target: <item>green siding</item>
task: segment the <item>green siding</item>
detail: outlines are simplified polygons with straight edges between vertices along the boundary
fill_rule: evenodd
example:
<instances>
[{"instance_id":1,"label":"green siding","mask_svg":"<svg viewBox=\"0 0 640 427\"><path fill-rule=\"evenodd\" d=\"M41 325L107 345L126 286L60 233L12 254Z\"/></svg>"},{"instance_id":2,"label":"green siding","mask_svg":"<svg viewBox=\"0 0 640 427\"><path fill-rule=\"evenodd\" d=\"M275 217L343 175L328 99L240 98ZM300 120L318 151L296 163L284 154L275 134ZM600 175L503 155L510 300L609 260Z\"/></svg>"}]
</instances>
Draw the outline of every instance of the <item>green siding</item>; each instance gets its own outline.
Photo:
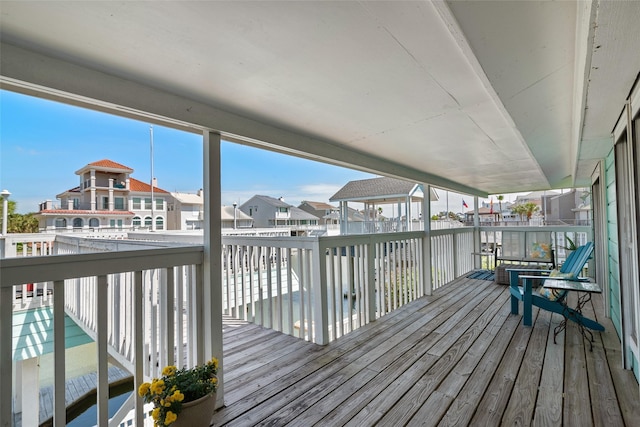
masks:
<instances>
[{"instance_id":1,"label":"green siding","mask_svg":"<svg viewBox=\"0 0 640 427\"><path fill-rule=\"evenodd\" d=\"M616 200L615 163L614 150L611 150L605 160L605 172L607 213L608 261L608 277L609 293L610 311L611 319L619 337L622 337L622 333L620 289L619 266L618 241L618 230Z\"/></svg>"},{"instance_id":2,"label":"green siding","mask_svg":"<svg viewBox=\"0 0 640 427\"><path fill-rule=\"evenodd\" d=\"M53 352L53 311L51 307L47 307L13 313L12 337L13 335L13 350L12 352L14 361L22 360ZM69 348L88 343L93 341L72 319L65 315L65 348Z\"/></svg>"}]
</instances>

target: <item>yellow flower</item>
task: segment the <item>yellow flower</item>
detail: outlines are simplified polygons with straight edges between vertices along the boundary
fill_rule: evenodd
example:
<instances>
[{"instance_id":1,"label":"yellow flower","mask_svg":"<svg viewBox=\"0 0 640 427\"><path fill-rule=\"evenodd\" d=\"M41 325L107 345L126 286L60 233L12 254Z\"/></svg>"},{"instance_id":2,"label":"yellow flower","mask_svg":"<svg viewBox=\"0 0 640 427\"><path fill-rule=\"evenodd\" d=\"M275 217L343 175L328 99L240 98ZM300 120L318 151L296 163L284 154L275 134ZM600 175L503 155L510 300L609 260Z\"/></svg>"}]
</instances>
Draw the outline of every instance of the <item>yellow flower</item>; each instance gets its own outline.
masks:
<instances>
[{"instance_id":1,"label":"yellow flower","mask_svg":"<svg viewBox=\"0 0 640 427\"><path fill-rule=\"evenodd\" d=\"M184 399L184 394L183 394L178 390L176 390L171 397L174 400L172 401L182 402Z\"/></svg>"},{"instance_id":2,"label":"yellow flower","mask_svg":"<svg viewBox=\"0 0 640 427\"><path fill-rule=\"evenodd\" d=\"M170 365L168 366L167 366L163 369L162 374L164 376L171 376L175 375L177 369L176 366Z\"/></svg>"},{"instance_id":3,"label":"yellow flower","mask_svg":"<svg viewBox=\"0 0 640 427\"><path fill-rule=\"evenodd\" d=\"M138 393L141 397L145 395L149 392L150 388L150 384L146 382L142 384L141 385L139 388Z\"/></svg>"},{"instance_id":4,"label":"yellow flower","mask_svg":"<svg viewBox=\"0 0 640 427\"><path fill-rule=\"evenodd\" d=\"M160 413L161 408L157 407L153 409L151 413L153 419L157 421L159 419Z\"/></svg>"},{"instance_id":5,"label":"yellow flower","mask_svg":"<svg viewBox=\"0 0 640 427\"><path fill-rule=\"evenodd\" d=\"M150 387L151 392L156 395L160 395L164 390L165 388L165 384L163 380L159 379L154 379L151 384Z\"/></svg>"},{"instance_id":6,"label":"yellow flower","mask_svg":"<svg viewBox=\"0 0 640 427\"><path fill-rule=\"evenodd\" d=\"M218 368L218 359L214 357L213 357L209 363L209 364L213 366L216 371Z\"/></svg>"},{"instance_id":7,"label":"yellow flower","mask_svg":"<svg viewBox=\"0 0 640 427\"><path fill-rule=\"evenodd\" d=\"M165 425L168 425L172 423L177 419L177 415L171 411L167 411L165 419Z\"/></svg>"},{"instance_id":8,"label":"yellow flower","mask_svg":"<svg viewBox=\"0 0 640 427\"><path fill-rule=\"evenodd\" d=\"M210 381L211 381L212 384L217 385L218 380L217 377L212 377Z\"/></svg>"}]
</instances>

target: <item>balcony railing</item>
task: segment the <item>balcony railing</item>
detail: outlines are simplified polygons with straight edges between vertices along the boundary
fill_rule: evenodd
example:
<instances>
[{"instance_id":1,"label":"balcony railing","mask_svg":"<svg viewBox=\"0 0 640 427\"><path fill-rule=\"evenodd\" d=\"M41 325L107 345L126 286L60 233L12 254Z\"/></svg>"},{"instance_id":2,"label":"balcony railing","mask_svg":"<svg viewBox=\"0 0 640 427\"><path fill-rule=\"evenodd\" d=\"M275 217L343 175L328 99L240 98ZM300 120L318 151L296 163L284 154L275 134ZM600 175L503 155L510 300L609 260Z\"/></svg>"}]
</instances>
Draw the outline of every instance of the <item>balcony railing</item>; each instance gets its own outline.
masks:
<instances>
[{"instance_id":1,"label":"balcony railing","mask_svg":"<svg viewBox=\"0 0 640 427\"><path fill-rule=\"evenodd\" d=\"M158 370L169 364L192 366L203 362L203 343L207 341L203 336L202 305L202 275L203 246L133 250L38 257L3 258L0 288L0 352L2 378L12 378L12 343L12 306L14 302L16 284L33 283L51 283L53 290L55 415L62 418L65 412L65 343L63 319L65 312L95 340L97 345L97 361L98 424L107 425L108 382L107 377L108 356L113 357L134 375L136 384L159 374ZM11 399L3 397L13 395L11 381L1 381L0 386L2 398L2 421L9 425L11 410ZM126 410L136 407L136 425L142 425L142 402L134 393Z\"/></svg>"},{"instance_id":2,"label":"balcony railing","mask_svg":"<svg viewBox=\"0 0 640 427\"><path fill-rule=\"evenodd\" d=\"M495 227L483 228L461 227L429 231L430 244L425 247L425 233L421 231L364 235L309 237L222 236L222 308L225 313L316 343L323 344L342 336L469 272L476 266L472 255L484 241L501 241L501 230ZM135 246L168 244L103 239L84 242L71 236L23 235L20 243L17 236L5 239L5 246L33 249L6 253L16 258L3 258L0 294L0 354L3 378L11 378L11 348L11 305L18 306L16 291L31 283L39 284L53 302L54 322L67 312L98 344L98 418L104 421L107 395L106 362L109 355L134 373L136 384L157 374L156 370L168 364L191 365L202 362L204 336L202 322L203 266L203 246L144 249L133 250ZM592 237L588 227L548 227L558 248L564 235L579 243ZM56 327L54 340L56 371L64 373L64 338ZM64 409L64 378L55 377L56 413ZM2 397L11 395L11 381L0 382ZM548 230L540 227L508 228L509 231L525 232ZM136 417L141 416L141 401L133 396L129 408L136 402ZM52 253L53 248L57 256L28 256ZM7 404L0 400L4 414Z\"/></svg>"}]
</instances>

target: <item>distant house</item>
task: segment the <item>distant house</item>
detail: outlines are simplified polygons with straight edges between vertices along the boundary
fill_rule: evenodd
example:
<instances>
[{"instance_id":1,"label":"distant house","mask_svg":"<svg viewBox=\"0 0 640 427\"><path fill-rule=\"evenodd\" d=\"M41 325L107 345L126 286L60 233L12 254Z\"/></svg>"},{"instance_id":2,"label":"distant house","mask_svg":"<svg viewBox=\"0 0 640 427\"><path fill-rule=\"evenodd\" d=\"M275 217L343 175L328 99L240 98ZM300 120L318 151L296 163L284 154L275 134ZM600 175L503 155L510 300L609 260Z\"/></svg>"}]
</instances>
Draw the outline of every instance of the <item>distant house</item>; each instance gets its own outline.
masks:
<instances>
[{"instance_id":1,"label":"distant house","mask_svg":"<svg viewBox=\"0 0 640 427\"><path fill-rule=\"evenodd\" d=\"M240 210L251 217L254 222L254 227L263 228L273 228L284 227L291 228L293 236L303 234L307 230L318 227L319 219L315 216L285 202L283 198L276 199L272 197L261 195L255 195L239 207Z\"/></svg>"},{"instance_id":2,"label":"distant house","mask_svg":"<svg viewBox=\"0 0 640 427\"><path fill-rule=\"evenodd\" d=\"M339 224L339 209L336 207L327 203L322 202L306 201L302 201L298 208L317 217L319 220L319 224L323 225L328 224Z\"/></svg>"},{"instance_id":3,"label":"distant house","mask_svg":"<svg viewBox=\"0 0 640 427\"><path fill-rule=\"evenodd\" d=\"M546 223L550 225L562 225L566 224L575 225L589 225L591 216L591 200L590 193L584 189L579 189L570 191L551 197L547 202L547 208Z\"/></svg>"},{"instance_id":4,"label":"distant house","mask_svg":"<svg viewBox=\"0 0 640 427\"><path fill-rule=\"evenodd\" d=\"M252 228L254 225L254 220L248 215L242 211L236 206L222 206L221 211L221 229L233 229Z\"/></svg>"},{"instance_id":5,"label":"distant house","mask_svg":"<svg viewBox=\"0 0 640 427\"><path fill-rule=\"evenodd\" d=\"M167 209L167 202L171 197L169 192L158 187L154 180L153 192L150 184L138 180L132 177L133 169L108 159L103 159L86 165L74 173L80 178L78 186L58 194L56 198L60 200L60 204L56 205L50 200L41 203L37 216L41 230L77 230L151 228L161 230L166 229Z\"/></svg>"},{"instance_id":6,"label":"distant house","mask_svg":"<svg viewBox=\"0 0 640 427\"><path fill-rule=\"evenodd\" d=\"M168 204L168 229L173 230L199 230L204 228L204 217L203 213L204 209L204 202L201 189L197 193L171 192L172 199Z\"/></svg>"},{"instance_id":7,"label":"distant house","mask_svg":"<svg viewBox=\"0 0 640 427\"><path fill-rule=\"evenodd\" d=\"M172 201L168 205L168 218L171 229L182 230L202 230L204 227L204 202L202 190L200 190L196 193L181 193L175 192L171 193L173 197ZM248 228L253 227L253 219L244 213L235 206L221 206L221 229Z\"/></svg>"}]
</instances>

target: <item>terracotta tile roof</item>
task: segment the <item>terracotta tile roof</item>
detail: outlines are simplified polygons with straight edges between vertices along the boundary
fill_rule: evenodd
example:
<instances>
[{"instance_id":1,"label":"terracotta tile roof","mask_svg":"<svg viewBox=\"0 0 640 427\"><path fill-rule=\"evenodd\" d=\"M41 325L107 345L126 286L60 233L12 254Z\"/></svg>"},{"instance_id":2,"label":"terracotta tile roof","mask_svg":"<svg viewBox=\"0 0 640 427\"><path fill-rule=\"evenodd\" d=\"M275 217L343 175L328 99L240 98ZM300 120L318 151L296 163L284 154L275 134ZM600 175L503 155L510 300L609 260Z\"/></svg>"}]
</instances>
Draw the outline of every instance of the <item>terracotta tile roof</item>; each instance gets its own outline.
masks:
<instances>
[{"instance_id":1,"label":"terracotta tile roof","mask_svg":"<svg viewBox=\"0 0 640 427\"><path fill-rule=\"evenodd\" d=\"M79 210L57 209L45 209L47 210L42 210L36 213L41 214L72 215L76 216L85 215L106 216L110 216L114 215L118 216L129 215L135 215L135 213L130 211L108 211L102 210L98 211L92 210Z\"/></svg>"},{"instance_id":2,"label":"terracotta tile roof","mask_svg":"<svg viewBox=\"0 0 640 427\"><path fill-rule=\"evenodd\" d=\"M90 163L86 166L93 166L107 168L120 169L128 171L134 171L131 168L108 159L103 159L98 161Z\"/></svg>"},{"instance_id":3,"label":"terracotta tile roof","mask_svg":"<svg viewBox=\"0 0 640 427\"><path fill-rule=\"evenodd\" d=\"M147 183L138 180L134 178L130 178L130 190L136 192L151 192L151 185ZM154 187L154 193L164 193L169 194L171 193L158 187Z\"/></svg>"}]
</instances>

